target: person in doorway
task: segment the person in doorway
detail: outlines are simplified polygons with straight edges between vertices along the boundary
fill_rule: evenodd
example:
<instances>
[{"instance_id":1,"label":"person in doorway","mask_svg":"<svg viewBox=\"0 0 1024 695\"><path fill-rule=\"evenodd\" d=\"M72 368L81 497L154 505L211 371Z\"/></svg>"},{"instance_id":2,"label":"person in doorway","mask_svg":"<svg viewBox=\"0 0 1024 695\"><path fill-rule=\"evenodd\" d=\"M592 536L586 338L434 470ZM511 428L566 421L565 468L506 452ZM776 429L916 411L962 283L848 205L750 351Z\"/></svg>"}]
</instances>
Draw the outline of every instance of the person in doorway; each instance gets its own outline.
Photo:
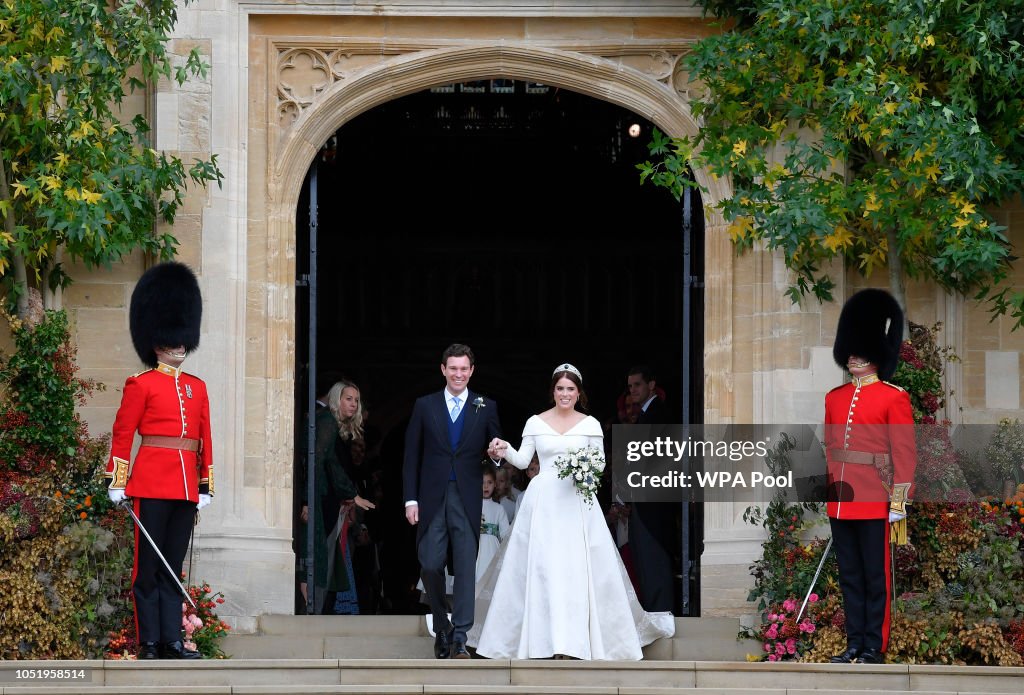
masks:
<instances>
[{"instance_id":1,"label":"person in doorway","mask_svg":"<svg viewBox=\"0 0 1024 695\"><path fill-rule=\"evenodd\" d=\"M406 520L417 528L417 550L422 580L430 607L435 635L435 657L469 659L465 638L474 621L475 568L479 542L482 480L480 462L490 440L501 435L496 403L469 390L468 385L475 369L475 355L465 344L452 344L442 352L440 370L446 384L442 390L420 398L415 403L406 433L403 473ZM445 597L445 566L450 546L452 557L451 573L454 577L452 614L449 618Z\"/></svg>"},{"instance_id":2,"label":"person in doorway","mask_svg":"<svg viewBox=\"0 0 1024 695\"><path fill-rule=\"evenodd\" d=\"M897 367L905 317L896 299L882 289L865 289L851 296L841 311L833 351L835 362L851 374L851 381L830 391L825 398L825 438L829 489L827 510L838 562L844 605L847 649L831 658L832 663L882 663L888 643L892 586L889 548L891 524L904 525L917 461L913 414L909 396L902 388L888 383Z\"/></svg>"},{"instance_id":3,"label":"person in doorway","mask_svg":"<svg viewBox=\"0 0 1024 695\"><path fill-rule=\"evenodd\" d=\"M506 512L498 502L494 501L493 496L496 489L496 480L497 474L494 467L490 462L485 460L482 465L482 505L480 539L476 568L476 580L479 581L497 553L501 542L507 537L510 529L510 522Z\"/></svg>"},{"instance_id":4,"label":"person in doorway","mask_svg":"<svg viewBox=\"0 0 1024 695\"><path fill-rule=\"evenodd\" d=\"M629 553L638 582L640 599L645 609L653 612L672 611L674 600L672 549L675 545L677 524L676 517L680 505L668 502L635 502L629 511L628 534ZM627 387L631 401L637 409L636 425L660 425L669 423L663 399L658 396L656 380L652 369L645 365L636 365L627 370Z\"/></svg>"},{"instance_id":5,"label":"person in doorway","mask_svg":"<svg viewBox=\"0 0 1024 695\"><path fill-rule=\"evenodd\" d=\"M343 543L347 543L349 507L353 505L364 510L376 508L374 503L362 497L347 473L341 457L351 454L352 443L362 437L363 414L359 389L354 383L342 379L332 386L327 395L328 407L316 412L315 465L314 473L319 511L314 511L314 612L332 614L337 592L351 590L352 583L345 560ZM337 446L339 439L344 445Z\"/></svg>"},{"instance_id":6,"label":"person in doorway","mask_svg":"<svg viewBox=\"0 0 1024 695\"><path fill-rule=\"evenodd\" d=\"M158 550L159 555L136 527L132 588L138 641L138 659L198 659L201 654L185 646L182 636L182 593L178 583L197 511L210 503L214 492L210 411L206 385L202 380L181 370L181 364L199 345L202 299L198 283L192 271L182 263L170 262L155 265L141 276L132 294L129 315L131 337L138 356L150 369L127 378L112 430L112 446L106 470L109 499L117 505L130 498L133 509ZM141 445L131 466L129 462L136 432L141 435Z\"/></svg>"}]
</instances>

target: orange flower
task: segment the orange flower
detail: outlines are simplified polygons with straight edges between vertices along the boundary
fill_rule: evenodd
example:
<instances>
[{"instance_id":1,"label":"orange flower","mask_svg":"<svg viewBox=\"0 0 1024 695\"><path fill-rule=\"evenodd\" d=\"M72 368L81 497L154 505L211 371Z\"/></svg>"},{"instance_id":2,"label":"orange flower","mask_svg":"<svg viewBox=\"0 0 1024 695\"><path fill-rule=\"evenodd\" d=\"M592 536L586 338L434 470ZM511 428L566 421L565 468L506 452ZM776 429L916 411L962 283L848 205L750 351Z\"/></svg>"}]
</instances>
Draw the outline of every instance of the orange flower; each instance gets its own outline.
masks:
<instances>
[{"instance_id":1,"label":"orange flower","mask_svg":"<svg viewBox=\"0 0 1024 695\"><path fill-rule=\"evenodd\" d=\"M88 507L91 506L92 499L91 495L90 495L85 498L84 504Z\"/></svg>"},{"instance_id":2,"label":"orange flower","mask_svg":"<svg viewBox=\"0 0 1024 695\"><path fill-rule=\"evenodd\" d=\"M54 497L57 499L61 499L63 496L61 492L62 491L57 491L56 493L55 491Z\"/></svg>"},{"instance_id":3,"label":"orange flower","mask_svg":"<svg viewBox=\"0 0 1024 695\"><path fill-rule=\"evenodd\" d=\"M88 517L88 514L84 511L79 514L80 518L84 520L85 519Z\"/></svg>"}]
</instances>

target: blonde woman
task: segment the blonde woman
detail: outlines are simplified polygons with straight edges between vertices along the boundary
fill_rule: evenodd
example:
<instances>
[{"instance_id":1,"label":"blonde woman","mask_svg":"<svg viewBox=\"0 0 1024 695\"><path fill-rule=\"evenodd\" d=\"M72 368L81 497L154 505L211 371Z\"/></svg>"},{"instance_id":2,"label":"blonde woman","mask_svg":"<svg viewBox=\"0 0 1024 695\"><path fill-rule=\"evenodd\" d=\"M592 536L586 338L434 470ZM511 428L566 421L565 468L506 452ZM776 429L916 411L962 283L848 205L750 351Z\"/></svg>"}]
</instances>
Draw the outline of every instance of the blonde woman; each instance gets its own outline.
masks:
<instances>
[{"instance_id":1,"label":"blonde woman","mask_svg":"<svg viewBox=\"0 0 1024 695\"><path fill-rule=\"evenodd\" d=\"M348 573L339 552L338 540L344 529L347 508L352 504L364 510L376 508L373 503L361 497L345 470L351 462L352 445L363 438L363 423L365 416L358 387L350 381L342 380L334 384L328 394L328 407L319 411L316 416L315 471L318 506L314 527L314 551L315 573L314 606L317 613L332 613L335 593L352 589Z\"/></svg>"}]
</instances>

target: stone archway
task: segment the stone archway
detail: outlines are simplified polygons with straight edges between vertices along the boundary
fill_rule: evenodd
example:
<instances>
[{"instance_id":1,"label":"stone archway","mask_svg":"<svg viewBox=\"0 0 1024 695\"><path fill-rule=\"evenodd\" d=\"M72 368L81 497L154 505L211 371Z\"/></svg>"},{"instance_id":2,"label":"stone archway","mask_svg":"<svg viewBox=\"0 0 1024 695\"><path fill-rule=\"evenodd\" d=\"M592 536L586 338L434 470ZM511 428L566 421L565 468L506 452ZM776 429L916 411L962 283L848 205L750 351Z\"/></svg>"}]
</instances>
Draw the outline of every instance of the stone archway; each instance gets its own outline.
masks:
<instances>
[{"instance_id":1,"label":"stone archway","mask_svg":"<svg viewBox=\"0 0 1024 695\"><path fill-rule=\"evenodd\" d=\"M345 72L336 66L339 59L351 61L360 54L357 46L335 49L281 44L276 48L279 58L276 108L267 114L278 122L267 124L266 145L269 156L265 190L265 232L262 239L250 228L250 257L258 247L266 248L267 273L261 293L269 311L265 325L248 327L250 334L266 329L268 362L266 392L282 397L290 393L293 363L290 347L294 342L293 308L295 211L304 177L320 146L347 120L386 101L440 84L495 77L534 81L565 88L619 105L645 116L670 135L694 134L697 128L681 92L671 86L682 50L655 52L653 60L662 70L645 72L612 59L557 48L500 44L490 45L441 46L426 51L394 45L395 57L382 56L379 42L374 45L376 63ZM730 309L732 251L717 219L707 220L707 286L705 370L706 419L718 423L730 418L729 380L731 353ZM250 426L266 425L268 466L275 466L270 457L279 456L278 465L290 465L291 432L278 408L269 409L264 423L250 422ZM695 176L708 192L709 205L729 194L729 182L695 170ZM651 63L651 48L645 46L645 59Z\"/></svg>"},{"instance_id":2,"label":"stone archway","mask_svg":"<svg viewBox=\"0 0 1024 695\"><path fill-rule=\"evenodd\" d=\"M369 40L275 37L263 44L266 69L250 76L250 93L267 95L266 101L250 110L248 258L247 298L250 309L246 326L247 397L246 442L260 444L247 463L260 466L263 480L289 480L293 454L293 403L295 344L295 212L304 178L321 145L346 121L387 101L434 86L493 77L539 82L607 101L641 114L670 135L695 134L698 128L688 108L680 60L690 42L677 39L629 43L523 42L452 40ZM705 422L733 421L733 250L721 219L714 215L706 219L704 388ZM289 526L290 489L267 490L267 522L279 528ZM730 194L730 182L697 170L694 175L705 188L707 208Z\"/></svg>"}]
</instances>

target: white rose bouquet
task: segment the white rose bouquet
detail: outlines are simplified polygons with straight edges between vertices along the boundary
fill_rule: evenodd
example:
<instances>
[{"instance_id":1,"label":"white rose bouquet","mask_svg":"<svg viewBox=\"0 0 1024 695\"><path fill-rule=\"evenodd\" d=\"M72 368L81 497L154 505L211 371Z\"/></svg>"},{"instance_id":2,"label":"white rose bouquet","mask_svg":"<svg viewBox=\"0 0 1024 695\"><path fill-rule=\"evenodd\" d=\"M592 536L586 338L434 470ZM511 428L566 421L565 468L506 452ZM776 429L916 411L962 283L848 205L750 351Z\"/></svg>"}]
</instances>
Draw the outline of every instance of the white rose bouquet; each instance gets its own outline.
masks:
<instances>
[{"instance_id":1,"label":"white rose bouquet","mask_svg":"<svg viewBox=\"0 0 1024 695\"><path fill-rule=\"evenodd\" d=\"M599 487L605 463L604 453L601 449L594 447L585 447L568 451L566 455L557 456L553 463L558 473L558 478L570 478L579 493L588 504L592 504Z\"/></svg>"}]
</instances>

